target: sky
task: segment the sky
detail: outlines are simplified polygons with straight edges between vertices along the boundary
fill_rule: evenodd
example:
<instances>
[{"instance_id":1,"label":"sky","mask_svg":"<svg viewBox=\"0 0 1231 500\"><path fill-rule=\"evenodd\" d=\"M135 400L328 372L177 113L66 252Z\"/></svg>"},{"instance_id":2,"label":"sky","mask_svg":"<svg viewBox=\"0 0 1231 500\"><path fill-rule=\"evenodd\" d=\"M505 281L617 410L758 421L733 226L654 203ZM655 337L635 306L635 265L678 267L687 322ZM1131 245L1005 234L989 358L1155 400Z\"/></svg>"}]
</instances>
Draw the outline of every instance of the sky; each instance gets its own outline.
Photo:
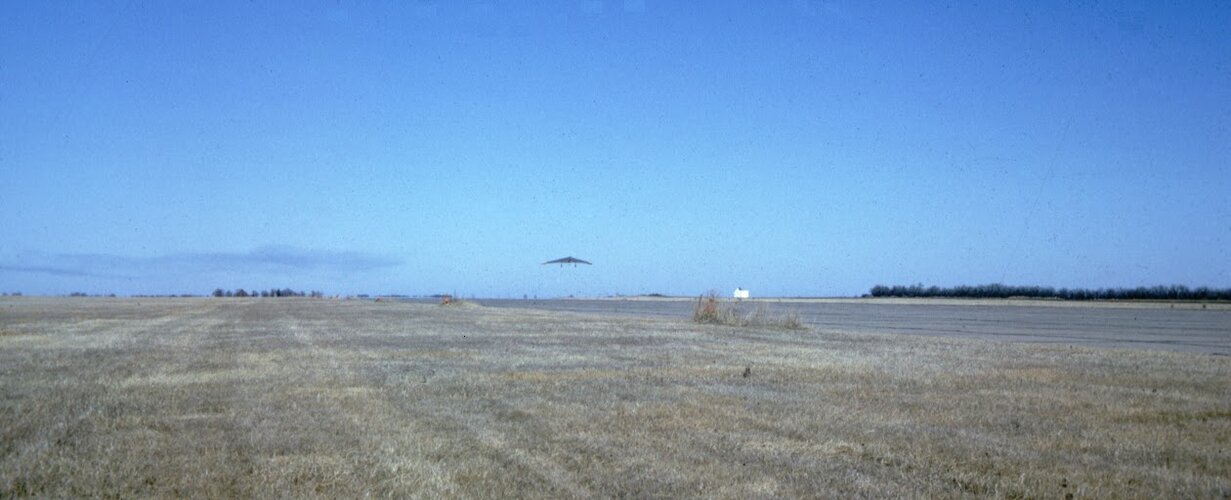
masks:
<instances>
[{"instance_id":1,"label":"sky","mask_svg":"<svg viewBox=\"0 0 1231 500\"><path fill-rule=\"evenodd\" d=\"M720 2L621 0L538 2L254 2L8 2L0 12L0 291L39 294L207 294L216 288L321 290L328 294L454 294L477 297L536 297L724 293L741 286L756 296L839 296L863 294L874 284L1010 284L1092 288L1168 284L1231 287L1231 2ZM543 266L564 255L587 259L592 266Z\"/></svg>"}]
</instances>

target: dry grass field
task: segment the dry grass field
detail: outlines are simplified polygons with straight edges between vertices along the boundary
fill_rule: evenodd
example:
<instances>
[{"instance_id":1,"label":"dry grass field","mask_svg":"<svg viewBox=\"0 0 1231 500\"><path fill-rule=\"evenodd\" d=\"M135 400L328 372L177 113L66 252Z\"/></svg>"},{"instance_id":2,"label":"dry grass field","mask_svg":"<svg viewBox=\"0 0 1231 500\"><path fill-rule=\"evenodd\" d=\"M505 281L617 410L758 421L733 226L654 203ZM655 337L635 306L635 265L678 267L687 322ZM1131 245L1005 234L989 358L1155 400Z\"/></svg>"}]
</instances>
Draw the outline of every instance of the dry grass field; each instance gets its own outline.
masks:
<instances>
[{"instance_id":1,"label":"dry grass field","mask_svg":"<svg viewBox=\"0 0 1231 500\"><path fill-rule=\"evenodd\" d=\"M1119 497L1228 498L1231 494L1231 358L1201 354L1091 349L953 339L697 325L687 319L609 317L485 307L303 299L47 299L0 298L0 496L393 497L979 497Z\"/></svg>"}]
</instances>

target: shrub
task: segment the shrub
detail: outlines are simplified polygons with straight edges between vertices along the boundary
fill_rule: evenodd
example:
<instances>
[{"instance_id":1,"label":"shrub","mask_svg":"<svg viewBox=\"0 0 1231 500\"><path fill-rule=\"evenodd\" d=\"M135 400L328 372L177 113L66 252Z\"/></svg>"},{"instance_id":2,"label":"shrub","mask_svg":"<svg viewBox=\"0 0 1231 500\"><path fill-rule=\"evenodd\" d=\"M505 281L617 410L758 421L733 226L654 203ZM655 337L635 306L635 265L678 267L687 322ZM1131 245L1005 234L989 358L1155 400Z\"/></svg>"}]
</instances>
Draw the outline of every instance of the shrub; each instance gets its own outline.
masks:
<instances>
[{"instance_id":1,"label":"shrub","mask_svg":"<svg viewBox=\"0 0 1231 500\"><path fill-rule=\"evenodd\" d=\"M703 323L718 323L718 314L717 291L711 290L704 295L699 297L694 308L693 318L694 322Z\"/></svg>"},{"instance_id":2,"label":"shrub","mask_svg":"<svg viewBox=\"0 0 1231 500\"><path fill-rule=\"evenodd\" d=\"M729 304L724 306L720 302L716 291L712 290L698 298L693 310L693 321L697 323L744 327L769 327L796 330L807 329L797 311L792 311L780 314L773 314L765 303L759 303L750 313L741 315L734 306Z\"/></svg>"}]
</instances>

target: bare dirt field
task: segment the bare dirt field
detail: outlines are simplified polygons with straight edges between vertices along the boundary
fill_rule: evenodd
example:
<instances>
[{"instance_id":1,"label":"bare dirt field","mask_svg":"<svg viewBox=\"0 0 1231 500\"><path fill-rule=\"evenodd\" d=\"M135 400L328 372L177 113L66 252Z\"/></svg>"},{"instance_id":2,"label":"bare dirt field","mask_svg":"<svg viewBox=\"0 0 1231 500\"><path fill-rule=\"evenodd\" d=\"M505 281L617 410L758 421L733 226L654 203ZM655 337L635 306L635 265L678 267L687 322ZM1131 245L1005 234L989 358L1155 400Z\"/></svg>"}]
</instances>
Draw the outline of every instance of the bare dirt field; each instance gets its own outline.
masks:
<instances>
[{"instance_id":1,"label":"bare dirt field","mask_svg":"<svg viewBox=\"0 0 1231 500\"><path fill-rule=\"evenodd\" d=\"M805 323L823 331L854 333L885 333L1084 346L1184 351L1220 355L1231 355L1231 303L1071 301L1012 299L878 299L763 299L742 301L739 306L746 310L763 305L774 311L797 313ZM482 300L483 305L605 314L676 317L688 317L696 299L675 298L631 299L557 300Z\"/></svg>"},{"instance_id":2,"label":"bare dirt field","mask_svg":"<svg viewBox=\"0 0 1231 500\"><path fill-rule=\"evenodd\" d=\"M739 328L693 324L684 318L619 316L477 306L299 299L52 299L0 298L0 497L39 496L358 497L692 497L1129 497L1228 498L1231 494L1231 358L1200 353L1094 348L926 336Z\"/></svg>"}]
</instances>

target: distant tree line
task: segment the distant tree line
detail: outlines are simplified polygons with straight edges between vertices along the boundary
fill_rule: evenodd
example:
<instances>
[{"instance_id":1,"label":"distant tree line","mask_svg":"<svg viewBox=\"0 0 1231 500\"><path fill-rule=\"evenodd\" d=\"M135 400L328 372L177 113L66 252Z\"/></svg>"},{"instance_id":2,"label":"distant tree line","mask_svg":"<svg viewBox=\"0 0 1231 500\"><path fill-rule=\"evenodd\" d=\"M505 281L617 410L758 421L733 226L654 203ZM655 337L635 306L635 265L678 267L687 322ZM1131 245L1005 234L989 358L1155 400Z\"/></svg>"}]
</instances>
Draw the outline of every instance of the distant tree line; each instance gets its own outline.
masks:
<instances>
[{"instance_id":1,"label":"distant tree line","mask_svg":"<svg viewBox=\"0 0 1231 500\"><path fill-rule=\"evenodd\" d=\"M198 295L186 294L135 294L128 297L141 298L176 298L181 297L185 298L194 297L199 297ZM71 292L66 296L71 297L101 297L116 298L118 294L112 293L105 293L91 294L83 292Z\"/></svg>"},{"instance_id":2,"label":"distant tree line","mask_svg":"<svg viewBox=\"0 0 1231 500\"><path fill-rule=\"evenodd\" d=\"M943 288L935 286L926 287L920 284L906 286L900 285L891 286L877 285L871 288L870 297L930 297L953 298L1002 298L1019 297L1076 300L1186 300L1231 301L1231 288L1220 289L1205 287L1190 288L1184 285L1156 286L1149 287L1084 289L1080 288L1059 288L1036 286L1016 286L997 283L971 286L965 285Z\"/></svg>"},{"instance_id":3,"label":"distant tree line","mask_svg":"<svg viewBox=\"0 0 1231 500\"><path fill-rule=\"evenodd\" d=\"M320 291L309 291L311 292L296 291L288 288L264 290L259 291L255 290L250 291L240 288L233 291L217 288L212 293L212 297L308 297L319 298L324 296L324 293Z\"/></svg>"}]
</instances>

